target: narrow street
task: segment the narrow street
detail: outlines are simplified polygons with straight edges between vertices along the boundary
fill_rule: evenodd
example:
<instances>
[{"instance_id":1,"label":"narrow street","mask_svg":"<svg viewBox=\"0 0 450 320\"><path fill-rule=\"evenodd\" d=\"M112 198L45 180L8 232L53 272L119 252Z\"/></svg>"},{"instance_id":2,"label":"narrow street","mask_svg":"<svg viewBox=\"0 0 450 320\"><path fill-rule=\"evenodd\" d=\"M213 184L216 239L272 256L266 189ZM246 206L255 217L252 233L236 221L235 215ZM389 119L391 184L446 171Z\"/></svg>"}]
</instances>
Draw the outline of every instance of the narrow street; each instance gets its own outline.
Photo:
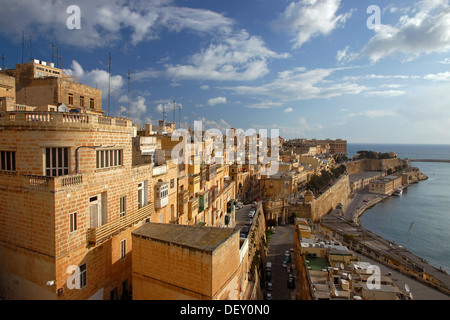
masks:
<instances>
[{"instance_id":1,"label":"narrow street","mask_svg":"<svg viewBox=\"0 0 450 320\"><path fill-rule=\"evenodd\" d=\"M282 266L285 258L285 252L290 251L294 244L294 229L292 223L275 227L275 232L271 235L268 250L267 261L272 263L272 278L271 280L273 287L272 291L265 291L272 293L272 300L291 300L291 295L295 289L289 289L287 285L288 279L288 273L287 268L291 268L292 271L293 261L293 253L290 253L291 259L286 268Z\"/></svg>"}]
</instances>

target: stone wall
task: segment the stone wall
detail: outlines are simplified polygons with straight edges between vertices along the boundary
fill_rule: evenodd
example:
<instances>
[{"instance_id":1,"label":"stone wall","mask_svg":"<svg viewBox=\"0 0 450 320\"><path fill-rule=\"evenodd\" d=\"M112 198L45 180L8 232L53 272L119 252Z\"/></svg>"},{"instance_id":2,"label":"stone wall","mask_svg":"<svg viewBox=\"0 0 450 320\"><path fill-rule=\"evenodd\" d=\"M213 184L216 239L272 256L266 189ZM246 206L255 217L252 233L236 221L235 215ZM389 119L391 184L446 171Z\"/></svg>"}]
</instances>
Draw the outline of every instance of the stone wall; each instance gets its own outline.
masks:
<instances>
[{"instance_id":1,"label":"stone wall","mask_svg":"<svg viewBox=\"0 0 450 320\"><path fill-rule=\"evenodd\" d=\"M409 167L410 164L408 160L402 159L369 159L359 160L348 162L344 164L346 166L348 174L355 174L360 172L369 171L378 171L382 172L386 174L389 169L395 170L395 168L401 166L405 166L405 165Z\"/></svg>"}]
</instances>

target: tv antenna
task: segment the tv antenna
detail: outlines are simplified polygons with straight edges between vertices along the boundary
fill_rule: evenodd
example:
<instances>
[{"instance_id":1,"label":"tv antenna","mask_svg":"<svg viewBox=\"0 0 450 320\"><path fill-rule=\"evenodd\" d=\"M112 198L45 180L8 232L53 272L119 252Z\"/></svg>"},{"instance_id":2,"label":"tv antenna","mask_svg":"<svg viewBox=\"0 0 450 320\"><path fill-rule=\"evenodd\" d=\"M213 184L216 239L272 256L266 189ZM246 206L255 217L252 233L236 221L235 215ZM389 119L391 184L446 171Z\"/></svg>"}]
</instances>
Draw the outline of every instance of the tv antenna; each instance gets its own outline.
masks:
<instances>
[{"instance_id":1,"label":"tv antenna","mask_svg":"<svg viewBox=\"0 0 450 320\"><path fill-rule=\"evenodd\" d=\"M30 47L30 59L33 59L32 46L32 37L31 34L29 39Z\"/></svg>"},{"instance_id":2,"label":"tv antenna","mask_svg":"<svg viewBox=\"0 0 450 320\"><path fill-rule=\"evenodd\" d=\"M128 117L131 118L131 93L130 95L131 87L131 83L130 70L128 70L128 114L129 112Z\"/></svg>"}]
</instances>

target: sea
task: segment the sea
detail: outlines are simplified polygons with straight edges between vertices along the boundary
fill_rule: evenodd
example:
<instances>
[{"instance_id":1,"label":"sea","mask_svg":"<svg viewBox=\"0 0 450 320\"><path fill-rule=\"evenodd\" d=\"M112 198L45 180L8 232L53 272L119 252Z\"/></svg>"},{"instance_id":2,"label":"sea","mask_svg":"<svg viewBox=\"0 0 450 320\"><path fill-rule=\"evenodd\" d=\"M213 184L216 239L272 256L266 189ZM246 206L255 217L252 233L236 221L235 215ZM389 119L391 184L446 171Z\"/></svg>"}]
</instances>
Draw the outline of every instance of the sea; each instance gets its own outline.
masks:
<instances>
[{"instance_id":1,"label":"sea","mask_svg":"<svg viewBox=\"0 0 450 320\"><path fill-rule=\"evenodd\" d=\"M426 162L411 162L411 166L417 167L430 179L411 185L405 189L401 196L393 196L379 203L364 213L360 218L360 222L363 228L367 229L382 237L406 248L414 254L427 260L429 264L442 269L450 274L450 163ZM418 159L443 159L450 160L450 145L386 144L354 144L348 143L348 149L349 157L356 155L357 151L364 150L383 152L395 152L399 158Z\"/></svg>"}]
</instances>

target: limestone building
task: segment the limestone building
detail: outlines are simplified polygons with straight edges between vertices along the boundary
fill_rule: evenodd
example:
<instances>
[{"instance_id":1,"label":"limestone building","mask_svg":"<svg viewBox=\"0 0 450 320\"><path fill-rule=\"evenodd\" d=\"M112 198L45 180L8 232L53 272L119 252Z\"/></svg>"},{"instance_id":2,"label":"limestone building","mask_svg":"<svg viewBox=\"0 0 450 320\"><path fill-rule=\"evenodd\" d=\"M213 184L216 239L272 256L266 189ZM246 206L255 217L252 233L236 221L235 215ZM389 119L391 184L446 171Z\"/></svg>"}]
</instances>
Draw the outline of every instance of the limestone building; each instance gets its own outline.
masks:
<instances>
[{"instance_id":1,"label":"limestone building","mask_svg":"<svg viewBox=\"0 0 450 320\"><path fill-rule=\"evenodd\" d=\"M95 112L80 113L41 111L18 110L2 109L0 116L0 197L1 204L0 216L0 298L8 299L116 299L129 297L131 292L131 231L146 221L154 219L155 186L153 182L153 166L151 162L137 162L133 160L132 138L137 133L130 120L101 116L101 102L95 104ZM44 88L34 91L35 87L45 82L57 92L56 87L64 82L62 75L30 79L31 71L37 72L38 64L33 62L17 68L29 70L28 76L17 70L16 97L22 99L22 103L55 104L60 101L53 95L47 96ZM88 98L96 89L76 84L67 84L67 88L80 88L78 92Z\"/></svg>"},{"instance_id":2,"label":"limestone building","mask_svg":"<svg viewBox=\"0 0 450 320\"><path fill-rule=\"evenodd\" d=\"M238 230L227 228L218 228L149 223L139 228L133 232L133 300L237 300L244 299L248 280L247 276L248 246L241 246Z\"/></svg>"},{"instance_id":3,"label":"limestone building","mask_svg":"<svg viewBox=\"0 0 450 320\"><path fill-rule=\"evenodd\" d=\"M0 74L8 75L15 78L16 96L16 103L20 105L24 105L36 111L58 111L59 106L64 105L70 110L80 113L93 113L102 114L102 95L101 90L78 83L75 78L65 75L61 69L54 67L54 64L39 60L33 59L27 63L17 64L15 69L1 70Z\"/></svg>"}]
</instances>

